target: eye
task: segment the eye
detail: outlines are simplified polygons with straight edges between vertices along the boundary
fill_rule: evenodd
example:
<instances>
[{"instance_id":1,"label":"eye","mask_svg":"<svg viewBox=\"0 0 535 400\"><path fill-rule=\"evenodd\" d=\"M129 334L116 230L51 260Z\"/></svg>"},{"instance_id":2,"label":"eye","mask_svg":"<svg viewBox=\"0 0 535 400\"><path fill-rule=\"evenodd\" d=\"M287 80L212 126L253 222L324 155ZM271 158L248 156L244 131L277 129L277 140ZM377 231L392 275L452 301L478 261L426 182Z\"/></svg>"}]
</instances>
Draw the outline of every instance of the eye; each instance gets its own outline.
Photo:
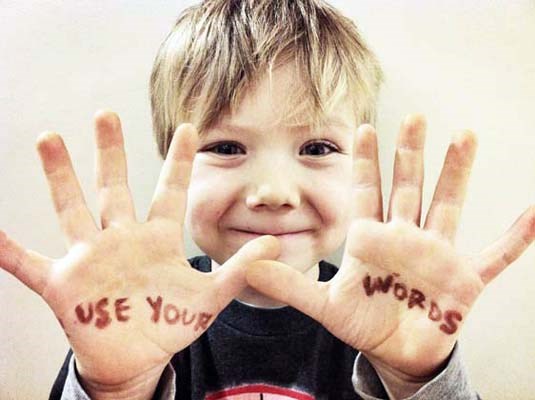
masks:
<instances>
[{"instance_id":1,"label":"eye","mask_svg":"<svg viewBox=\"0 0 535 400\"><path fill-rule=\"evenodd\" d=\"M228 155L245 154L245 150L243 148L239 143L235 142L220 142L209 146L202 150L203 151L211 152L217 154L224 155Z\"/></svg>"},{"instance_id":2,"label":"eye","mask_svg":"<svg viewBox=\"0 0 535 400\"><path fill-rule=\"evenodd\" d=\"M299 153L300 155L323 156L330 154L334 152L340 152L339 148L331 142L324 140L319 140L317 141L309 142L302 147Z\"/></svg>"}]
</instances>

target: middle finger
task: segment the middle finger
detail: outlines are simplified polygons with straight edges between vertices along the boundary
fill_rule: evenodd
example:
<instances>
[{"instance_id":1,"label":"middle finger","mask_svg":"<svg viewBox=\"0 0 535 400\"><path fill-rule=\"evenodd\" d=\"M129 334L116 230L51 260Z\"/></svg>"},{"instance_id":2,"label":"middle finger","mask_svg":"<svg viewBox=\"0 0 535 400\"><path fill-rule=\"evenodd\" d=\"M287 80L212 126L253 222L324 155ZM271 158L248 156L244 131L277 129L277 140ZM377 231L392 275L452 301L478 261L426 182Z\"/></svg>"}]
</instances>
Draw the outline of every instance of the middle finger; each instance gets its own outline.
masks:
<instances>
[{"instance_id":1,"label":"middle finger","mask_svg":"<svg viewBox=\"0 0 535 400\"><path fill-rule=\"evenodd\" d=\"M410 221L419 226L421 216L422 190L424 173L423 158L423 152L425 140L426 121L422 115L417 114L413 115L409 115L402 124L397 146L394 165L393 181L388 213L388 220L400 218L406 221Z\"/></svg>"},{"instance_id":2,"label":"middle finger","mask_svg":"<svg viewBox=\"0 0 535 400\"><path fill-rule=\"evenodd\" d=\"M96 157L96 169L97 187L101 212L101 225L104 230L112 221L131 221L135 220L135 211L131 194L127 181L127 167L123 136L120 121L118 117L115 113L104 111L100 111L95 116L95 135L97 148Z\"/></svg>"}]
</instances>

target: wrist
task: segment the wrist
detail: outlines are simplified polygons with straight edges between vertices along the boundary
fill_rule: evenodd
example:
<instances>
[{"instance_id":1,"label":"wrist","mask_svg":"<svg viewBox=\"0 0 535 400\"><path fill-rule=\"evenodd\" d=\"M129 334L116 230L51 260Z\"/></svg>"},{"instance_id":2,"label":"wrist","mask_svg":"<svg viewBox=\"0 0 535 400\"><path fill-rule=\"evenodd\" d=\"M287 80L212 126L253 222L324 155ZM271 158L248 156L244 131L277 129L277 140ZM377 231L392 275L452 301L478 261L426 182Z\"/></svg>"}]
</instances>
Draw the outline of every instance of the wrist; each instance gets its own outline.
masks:
<instances>
[{"instance_id":1,"label":"wrist","mask_svg":"<svg viewBox=\"0 0 535 400\"><path fill-rule=\"evenodd\" d=\"M408 398L416 393L424 386L439 375L447 365L449 357L442 362L428 373L424 375L413 375L405 372L399 369L395 368L368 354L363 354L373 367L382 383L387 393L391 399L395 400Z\"/></svg>"},{"instance_id":2,"label":"wrist","mask_svg":"<svg viewBox=\"0 0 535 400\"><path fill-rule=\"evenodd\" d=\"M117 400L151 400L156 390L163 371L166 365L158 365L144 372L125 381L114 383L102 383L89 378L83 372L76 368L76 359L75 362L75 371L81 386L87 394L93 400L108 400L112 399Z\"/></svg>"},{"instance_id":3,"label":"wrist","mask_svg":"<svg viewBox=\"0 0 535 400\"><path fill-rule=\"evenodd\" d=\"M368 360L372 365L377 372L381 373L381 376L384 375L400 381L401 382L406 382L417 383L426 382L432 379L441 371L442 363L438 368L434 368L431 372L424 374L418 375L414 375L393 367L375 357L365 353L364 354Z\"/></svg>"}]
</instances>

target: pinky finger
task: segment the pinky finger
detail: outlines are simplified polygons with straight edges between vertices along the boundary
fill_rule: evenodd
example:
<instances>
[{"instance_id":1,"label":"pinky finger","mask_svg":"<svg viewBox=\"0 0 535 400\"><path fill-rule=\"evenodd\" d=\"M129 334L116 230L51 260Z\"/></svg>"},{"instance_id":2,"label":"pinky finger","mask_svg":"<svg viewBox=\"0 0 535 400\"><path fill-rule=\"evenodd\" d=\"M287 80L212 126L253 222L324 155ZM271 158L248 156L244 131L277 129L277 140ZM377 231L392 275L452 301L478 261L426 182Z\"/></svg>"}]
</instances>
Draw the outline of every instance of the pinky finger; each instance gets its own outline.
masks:
<instances>
[{"instance_id":1,"label":"pinky finger","mask_svg":"<svg viewBox=\"0 0 535 400\"><path fill-rule=\"evenodd\" d=\"M480 253L480 262L476 266L477 271L485 284L488 283L501 273L504 269L518 258L527 248L535 238L535 204L524 212L504 235Z\"/></svg>"},{"instance_id":2,"label":"pinky finger","mask_svg":"<svg viewBox=\"0 0 535 400\"><path fill-rule=\"evenodd\" d=\"M15 241L7 236L3 231L0 231L0 267L11 274L39 295L41 295L46 285L52 264L52 260L48 258L30 250L26 250Z\"/></svg>"}]
</instances>

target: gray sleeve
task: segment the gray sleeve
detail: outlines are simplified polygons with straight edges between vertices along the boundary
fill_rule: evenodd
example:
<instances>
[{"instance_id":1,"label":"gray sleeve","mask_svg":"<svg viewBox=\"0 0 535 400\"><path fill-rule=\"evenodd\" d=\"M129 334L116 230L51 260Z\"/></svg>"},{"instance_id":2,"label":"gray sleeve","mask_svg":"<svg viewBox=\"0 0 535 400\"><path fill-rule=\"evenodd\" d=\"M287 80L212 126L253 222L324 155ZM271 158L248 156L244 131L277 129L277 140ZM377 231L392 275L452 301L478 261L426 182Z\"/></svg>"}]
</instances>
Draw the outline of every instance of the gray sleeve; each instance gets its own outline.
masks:
<instances>
[{"instance_id":1,"label":"gray sleeve","mask_svg":"<svg viewBox=\"0 0 535 400\"><path fill-rule=\"evenodd\" d=\"M405 400L441 399L472 400L481 399L471 387L467 373L462 363L457 343L443 371L430 381L425 384L415 393ZM365 400L378 400L385 390L381 381L371 363L360 353L356 359L353 372L352 381L356 392Z\"/></svg>"},{"instance_id":2,"label":"gray sleeve","mask_svg":"<svg viewBox=\"0 0 535 400\"><path fill-rule=\"evenodd\" d=\"M73 355L69 361L68 372L61 398L61 400L91 400L81 385L79 381L75 363L75 358ZM158 400L174 400L176 391L175 380L176 375L174 369L171 364L168 364L164 370L161 377L153 399Z\"/></svg>"}]
</instances>

